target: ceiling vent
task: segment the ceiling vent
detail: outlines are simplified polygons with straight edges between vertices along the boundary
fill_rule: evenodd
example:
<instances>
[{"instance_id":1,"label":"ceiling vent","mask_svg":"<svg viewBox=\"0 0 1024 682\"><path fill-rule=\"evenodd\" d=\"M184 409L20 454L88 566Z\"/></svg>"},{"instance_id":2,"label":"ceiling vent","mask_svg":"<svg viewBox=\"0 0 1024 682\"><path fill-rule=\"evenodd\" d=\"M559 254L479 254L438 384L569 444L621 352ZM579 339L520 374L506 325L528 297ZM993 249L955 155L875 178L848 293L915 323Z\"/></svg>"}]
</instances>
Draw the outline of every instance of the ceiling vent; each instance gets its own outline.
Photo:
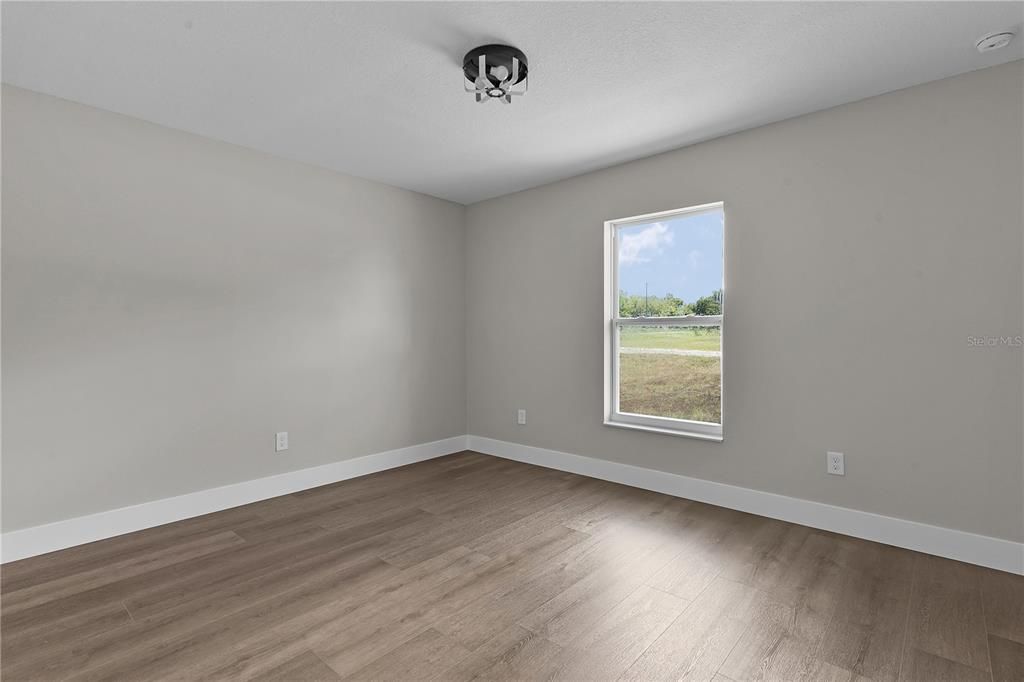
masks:
<instances>
[{"instance_id":1,"label":"ceiling vent","mask_svg":"<svg viewBox=\"0 0 1024 682\"><path fill-rule=\"evenodd\" d=\"M507 45L492 44L474 48L465 55L463 62L464 79L473 86L465 85L465 90L474 94L477 102L485 102L491 99L496 99L508 104L513 96L525 94L528 88L527 75L528 66L526 57L522 51ZM513 89L522 84L522 90Z\"/></svg>"},{"instance_id":2,"label":"ceiling vent","mask_svg":"<svg viewBox=\"0 0 1024 682\"><path fill-rule=\"evenodd\" d=\"M1010 32L999 32L988 35L981 39L976 44L977 50L982 53L1002 48L1008 45L1014 37L1014 33Z\"/></svg>"}]
</instances>

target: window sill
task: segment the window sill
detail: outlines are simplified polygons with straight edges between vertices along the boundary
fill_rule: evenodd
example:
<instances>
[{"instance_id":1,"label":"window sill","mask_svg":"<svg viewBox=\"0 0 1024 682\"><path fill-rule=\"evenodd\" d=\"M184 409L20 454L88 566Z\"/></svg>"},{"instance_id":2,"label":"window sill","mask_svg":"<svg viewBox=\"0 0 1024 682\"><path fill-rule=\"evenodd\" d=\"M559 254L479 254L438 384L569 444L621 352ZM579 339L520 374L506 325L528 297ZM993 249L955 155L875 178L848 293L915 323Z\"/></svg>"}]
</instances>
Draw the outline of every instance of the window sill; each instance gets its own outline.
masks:
<instances>
[{"instance_id":1,"label":"window sill","mask_svg":"<svg viewBox=\"0 0 1024 682\"><path fill-rule=\"evenodd\" d=\"M703 433L678 429L673 429L609 420L605 419L604 424L612 427L643 431L674 436L691 438L714 442L723 442L723 435L719 435Z\"/></svg>"}]
</instances>

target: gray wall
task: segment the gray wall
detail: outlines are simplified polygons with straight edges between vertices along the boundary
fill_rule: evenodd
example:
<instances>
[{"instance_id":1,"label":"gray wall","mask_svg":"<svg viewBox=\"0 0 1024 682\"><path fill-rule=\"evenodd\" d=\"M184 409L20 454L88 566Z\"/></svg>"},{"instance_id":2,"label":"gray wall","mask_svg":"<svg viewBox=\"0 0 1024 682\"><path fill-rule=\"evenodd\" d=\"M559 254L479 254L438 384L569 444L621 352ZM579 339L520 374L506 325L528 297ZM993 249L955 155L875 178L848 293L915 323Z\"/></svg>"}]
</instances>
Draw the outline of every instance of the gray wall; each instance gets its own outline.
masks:
<instances>
[{"instance_id":1,"label":"gray wall","mask_svg":"<svg viewBox=\"0 0 1024 682\"><path fill-rule=\"evenodd\" d=\"M873 98L471 206L467 212L468 429L473 434L561 450L1014 540L1024 540L1021 348L970 348L967 336L1022 334L1022 87L1024 63L1017 62ZM602 426L602 233L604 220L716 201L726 201L725 441L719 444ZM825 451L846 452L846 477L825 475ZM528 426L516 426L515 409L528 409Z\"/></svg>"},{"instance_id":2,"label":"gray wall","mask_svg":"<svg viewBox=\"0 0 1024 682\"><path fill-rule=\"evenodd\" d=\"M1024 458L1021 348L971 348L967 337L1022 334L1024 62L1016 62L836 108L465 208L14 88L3 88L3 527L5 531L470 432L1016 540L1024 540ZM726 334L725 441L721 445L602 426L602 221L718 200L726 201L728 318ZM831 448L847 453L846 478L825 475L824 452ZM292 434L288 453L273 453L273 432ZM519 407L529 409L528 426L514 424Z\"/></svg>"},{"instance_id":3,"label":"gray wall","mask_svg":"<svg viewBox=\"0 0 1024 682\"><path fill-rule=\"evenodd\" d=\"M3 87L3 356L3 531L10 530L465 433L464 314L464 208L459 205L292 162L8 86ZM290 432L290 451L274 454L274 432Z\"/></svg>"}]
</instances>

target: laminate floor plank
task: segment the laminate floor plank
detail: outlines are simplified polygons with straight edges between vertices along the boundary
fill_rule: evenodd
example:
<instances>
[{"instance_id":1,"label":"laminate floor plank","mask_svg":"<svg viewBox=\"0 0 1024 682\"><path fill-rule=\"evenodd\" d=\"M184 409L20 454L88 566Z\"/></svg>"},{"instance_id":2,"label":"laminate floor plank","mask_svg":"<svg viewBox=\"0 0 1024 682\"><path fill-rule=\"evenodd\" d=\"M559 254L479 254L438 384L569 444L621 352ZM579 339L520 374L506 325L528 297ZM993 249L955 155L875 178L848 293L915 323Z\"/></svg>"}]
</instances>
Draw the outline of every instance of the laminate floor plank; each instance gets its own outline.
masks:
<instances>
[{"instance_id":1,"label":"laminate floor plank","mask_svg":"<svg viewBox=\"0 0 1024 682\"><path fill-rule=\"evenodd\" d=\"M1024 644L1024 581L1018 576L1003 572L989 569L979 569L981 580L981 587L983 598L984 614L988 632L999 637Z\"/></svg>"},{"instance_id":2,"label":"laminate floor plank","mask_svg":"<svg viewBox=\"0 0 1024 682\"><path fill-rule=\"evenodd\" d=\"M282 553L264 551L256 562L251 562L245 571L223 571L212 580L177 583L160 590L151 590L127 599L123 603L136 620L147 620L173 610L180 614L186 612L190 605L203 609L213 607L226 608L250 598L265 598L291 589L306 579L317 576L319 571L340 570L351 564L376 558L380 550L386 543L386 538L370 537L355 541L343 533L322 535L301 543L286 546Z\"/></svg>"},{"instance_id":3,"label":"laminate floor plank","mask_svg":"<svg viewBox=\"0 0 1024 682\"><path fill-rule=\"evenodd\" d=\"M203 676L222 657L231 651L234 644L277 624L296 618L326 601L342 598L352 587L390 574L391 567L376 559L362 561L345 569L327 571L297 588L277 595L172 637L166 637L176 628L156 629L157 637L150 638L135 650L115 655L110 662L84 670L69 677L73 680L162 679L173 677L193 679Z\"/></svg>"},{"instance_id":4,"label":"laminate floor plank","mask_svg":"<svg viewBox=\"0 0 1024 682\"><path fill-rule=\"evenodd\" d=\"M469 540L466 545L484 554L494 555L500 553L504 548L518 543L538 533L556 526L565 526L569 521L590 508L600 503L607 495L607 489L602 486L589 485L592 481L586 479L579 479L576 486L564 496L559 498L554 503L537 510L526 516L492 530Z\"/></svg>"},{"instance_id":5,"label":"laminate floor plank","mask_svg":"<svg viewBox=\"0 0 1024 682\"><path fill-rule=\"evenodd\" d=\"M751 617L751 622L721 667L720 672L736 680L775 679L782 672L791 673L801 666L792 659L811 659L817 643L811 639L803 637L797 621L797 612L794 607L777 601L758 590L755 608Z\"/></svg>"},{"instance_id":6,"label":"laminate floor plank","mask_svg":"<svg viewBox=\"0 0 1024 682\"><path fill-rule=\"evenodd\" d=\"M718 508L695 504L692 508L692 526L682 539L683 548L679 555L648 580L648 585L687 600L692 601L711 584L723 569L724 563L717 555L730 535L742 527L736 515L720 514Z\"/></svg>"},{"instance_id":7,"label":"laminate floor plank","mask_svg":"<svg viewBox=\"0 0 1024 682\"><path fill-rule=\"evenodd\" d=\"M265 628L235 639L231 650L223 650L203 663L206 675L217 678L246 679L274 668L306 648L313 650L324 661L331 664L327 657L335 646L342 652L342 671L352 672L376 659L380 655L406 641L419 629L422 621L404 623L402 627L384 629L423 602L422 596L460 576L468 574L487 562L488 558L461 547L405 570L386 564L390 570L379 579L368 581L359 589L351 590L300 612L294 612Z\"/></svg>"},{"instance_id":8,"label":"laminate floor plank","mask_svg":"<svg viewBox=\"0 0 1024 682\"><path fill-rule=\"evenodd\" d=\"M811 532L798 542L799 548L787 549L790 553L779 557L776 563L755 580L755 585L776 601L794 607L794 621L792 628L796 637L811 644L816 649L833 619L848 571L844 564L842 556L846 549L845 545L822 533Z\"/></svg>"},{"instance_id":9,"label":"laminate floor plank","mask_svg":"<svg viewBox=\"0 0 1024 682\"><path fill-rule=\"evenodd\" d=\"M188 592L199 590L222 574L253 570L257 559L268 552L267 546L246 543L188 561L167 565L89 589L57 598L26 609L3 612L3 623L15 633L45 625L63 617L135 598L142 598L149 593L173 590ZM274 550L288 550L295 544L323 535L323 530L317 530L296 536L287 543L274 543Z\"/></svg>"},{"instance_id":10,"label":"laminate floor plank","mask_svg":"<svg viewBox=\"0 0 1024 682\"><path fill-rule=\"evenodd\" d=\"M1024 680L1024 578L714 506L470 452L463 452L4 565L0 570L0 674L5 681L218 679L305 680L463 680L478 679L637 680L847 680L851 681Z\"/></svg>"},{"instance_id":11,"label":"laminate floor plank","mask_svg":"<svg viewBox=\"0 0 1024 682\"><path fill-rule=\"evenodd\" d=\"M231 547L244 544L244 540L231 530L157 550L129 556L106 567L101 566L12 592L6 595L2 603L4 611L12 615L24 610L127 578L147 573L163 567L184 562Z\"/></svg>"},{"instance_id":12,"label":"laminate floor plank","mask_svg":"<svg viewBox=\"0 0 1024 682\"><path fill-rule=\"evenodd\" d=\"M381 680L428 680L443 679L453 665L471 653L453 640L432 629L428 629L386 653L369 664L351 674L346 676L347 680L374 682Z\"/></svg>"},{"instance_id":13,"label":"laminate floor plank","mask_svg":"<svg viewBox=\"0 0 1024 682\"><path fill-rule=\"evenodd\" d=\"M333 682L338 681L342 679L314 653L307 650L286 661L279 666L251 679L255 682Z\"/></svg>"},{"instance_id":14,"label":"laminate floor plank","mask_svg":"<svg viewBox=\"0 0 1024 682\"><path fill-rule=\"evenodd\" d=\"M254 511L235 508L81 545L63 550L4 564L0 576L4 596L27 587L84 572L97 567L107 567L129 556L137 556L152 550L160 550L172 545L213 536L226 531L231 531L244 522L260 519Z\"/></svg>"},{"instance_id":15,"label":"laminate floor plank","mask_svg":"<svg viewBox=\"0 0 1024 682\"><path fill-rule=\"evenodd\" d=\"M445 609L437 614L438 618L433 625L435 629L455 639L471 650L475 650L493 634L513 625L522 617L577 581L600 565L603 551L595 539L586 537L526 572L520 573L515 580L493 586L477 598L455 610ZM574 539L581 536L574 531L569 531Z\"/></svg>"},{"instance_id":16,"label":"laminate floor plank","mask_svg":"<svg viewBox=\"0 0 1024 682\"><path fill-rule=\"evenodd\" d=\"M141 671L151 658L171 652L181 642L181 648L188 648L190 641L201 643L221 631L216 623L270 624L289 614L289 609L300 609L319 598L326 599L332 596L332 586L342 593L362 586L370 578L379 579L395 572L394 568L373 557L362 557L350 563L332 561L332 556L317 556L318 565L300 562L290 567L281 567L274 576L275 584L262 579L242 584L215 599L210 598L191 601L146 619L136 620L123 627L89 637L72 647L59 645L39 652L42 656L31 659L28 669L37 668L47 679L64 679L73 674L105 667L110 670ZM225 636L228 641L244 632L240 627ZM10 672L17 678L22 671L13 667ZM337 582L348 580L348 585L337 586Z\"/></svg>"},{"instance_id":17,"label":"laminate floor plank","mask_svg":"<svg viewBox=\"0 0 1024 682\"><path fill-rule=\"evenodd\" d=\"M716 578L630 667L623 675L623 679L640 681L649 680L708 680L718 671L768 600L766 595L747 584Z\"/></svg>"},{"instance_id":18,"label":"laminate floor plank","mask_svg":"<svg viewBox=\"0 0 1024 682\"><path fill-rule=\"evenodd\" d=\"M684 612L686 601L647 586L641 586L620 602L593 625L563 647L562 654L555 659L557 666L550 674L551 679L576 680L617 680L643 653Z\"/></svg>"},{"instance_id":19,"label":"laminate floor plank","mask_svg":"<svg viewBox=\"0 0 1024 682\"><path fill-rule=\"evenodd\" d=\"M592 628L620 603L680 553L682 547L670 541L657 542L624 534L621 540L606 537L600 541L620 551L617 559L606 562L567 588L559 592L519 620L519 624L541 634L556 644L567 645L585 631Z\"/></svg>"},{"instance_id":20,"label":"laminate floor plank","mask_svg":"<svg viewBox=\"0 0 1024 682\"><path fill-rule=\"evenodd\" d=\"M132 617L122 602L111 601L92 609L41 621L31 626L3 628L3 636L0 640L0 655L7 670L24 661L43 656L56 647L61 647L67 642L80 642L84 640L112 630L122 630L132 623Z\"/></svg>"},{"instance_id":21,"label":"laminate floor plank","mask_svg":"<svg viewBox=\"0 0 1024 682\"><path fill-rule=\"evenodd\" d=\"M993 682L1019 682L1024 679L1024 644L1012 640L1008 640L994 635L989 635L989 646L991 655Z\"/></svg>"},{"instance_id":22,"label":"laminate floor plank","mask_svg":"<svg viewBox=\"0 0 1024 682\"><path fill-rule=\"evenodd\" d=\"M440 627L449 618L494 595L503 593L511 583L515 585L554 555L560 557L579 550L590 540L567 529L557 529L527 543L512 555L484 561L420 594L414 603L407 599L397 599L392 602L368 604L365 614L353 619L354 623L331 638L325 638L316 650L335 670L344 675L349 675L358 662L379 656L388 650L388 642L400 643L429 626L469 650L475 647ZM487 613L488 617L501 620L507 618L499 607Z\"/></svg>"},{"instance_id":23,"label":"laminate floor plank","mask_svg":"<svg viewBox=\"0 0 1024 682\"><path fill-rule=\"evenodd\" d=\"M981 569L947 559L920 554L916 559L908 622L907 648L917 650L987 672L990 668L986 627L980 585Z\"/></svg>"},{"instance_id":24,"label":"laminate floor plank","mask_svg":"<svg viewBox=\"0 0 1024 682\"><path fill-rule=\"evenodd\" d=\"M444 679L450 682L458 682L472 680L536 680L549 678L551 669L557 669L557 661L563 652L562 648L534 632L514 625L496 634L475 651L445 672Z\"/></svg>"},{"instance_id":25,"label":"laminate floor plank","mask_svg":"<svg viewBox=\"0 0 1024 682\"><path fill-rule=\"evenodd\" d=\"M985 682L992 679L989 672L981 670L911 647L906 652L900 679L907 682Z\"/></svg>"},{"instance_id":26,"label":"laminate floor plank","mask_svg":"<svg viewBox=\"0 0 1024 682\"><path fill-rule=\"evenodd\" d=\"M743 532L730 535L722 544L714 548L712 554L723 566L721 577L738 582L743 582L755 586L763 584L784 569L786 560L798 549L811 532L809 528L762 517L753 517L746 521Z\"/></svg>"},{"instance_id":27,"label":"laminate floor plank","mask_svg":"<svg viewBox=\"0 0 1024 682\"><path fill-rule=\"evenodd\" d=\"M245 543L186 562L180 562L128 577L15 612L4 611L3 625L16 632L46 625L53 620L106 607L113 602L130 602L141 610L148 599L165 600L176 594L191 596L200 593L217 581L231 580L241 575L269 568L275 559L301 557L302 553L296 548L324 537L322 529L305 531L271 545Z\"/></svg>"},{"instance_id":28,"label":"laminate floor plank","mask_svg":"<svg viewBox=\"0 0 1024 682\"><path fill-rule=\"evenodd\" d=\"M669 504L671 498L649 491L619 486L610 489L606 499L598 504L590 507L565 524L572 529L595 536L616 532L630 526L636 527L638 521L655 513ZM676 500L683 506L693 504L686 500Z\"/></svg>"},{"instance_id":29,"label":"laminate floor plank","mask_svg":"<svg viewBox=\"0 0 1024 682\"><path fill-rule=\"evenodd\" d=\"M820 657L827 662L879 682L892 682L898 678L903 652L904 631L908 616L914 559L913 553L873 543L855 541L852 546L855 551L848 558L843 586L839 588L834 616L827 629L819 650Z\"/></svg>"},{"instance_id":30,"label":"laminate floor plank","mask_svg":"<svg viewBox=\"0 0 1024 682\"><path fill-rule=\"evenodd\" d=\"M546 500L540 501L542 494L523 492L523 507L488 505L486 503L475 505L474 512L456 517L442 515L435 526L426 532L395 543L395 547L381 555L385 560L400 567L410 566L442 553L455 546L469 546L474 539L515 523L529 514L529 508L558 504L558 496L554 493L548 495Z\"/></svg>"}]
</instances>

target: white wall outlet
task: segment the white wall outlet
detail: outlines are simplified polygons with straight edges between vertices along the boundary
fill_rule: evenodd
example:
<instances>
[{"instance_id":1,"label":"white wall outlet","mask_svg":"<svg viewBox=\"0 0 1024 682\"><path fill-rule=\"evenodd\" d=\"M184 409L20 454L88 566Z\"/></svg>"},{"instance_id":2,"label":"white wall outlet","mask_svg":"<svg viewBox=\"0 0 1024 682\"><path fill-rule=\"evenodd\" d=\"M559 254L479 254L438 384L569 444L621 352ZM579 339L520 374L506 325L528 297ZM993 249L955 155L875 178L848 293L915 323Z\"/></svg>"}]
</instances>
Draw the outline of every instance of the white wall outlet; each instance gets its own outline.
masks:
<instances>
[{"instance_id":1,"label":"white wall outlet","mask_svg":"<svg viewBox=\"0 0 1024 682\"><path fill-rule=\"evenodd\" d=\"M276 435L275 451L278 452L288 450L288 432L277 432Z\"/></svg>"},{"instance_id":2,"label":"white wall outlet","mask_svg":"<svg viewBox=\"0 0 1024 682\"><path fill-rule=\"evenodd\" d=\"M839 452L827 452L827 473L829 474L843 476L845 475L845 471L844 454Z\"/></svg>"},{"instance_id":3,"label":"white wall outlet","mask_svg":"<svg viewBox=\"0 0 1024 682\"><path fill-rule=\"evenodd\" d=\"M526 425L526 409L519 409L517 413L517 423L520 425Z\"/></svg>"}]
</instances>

